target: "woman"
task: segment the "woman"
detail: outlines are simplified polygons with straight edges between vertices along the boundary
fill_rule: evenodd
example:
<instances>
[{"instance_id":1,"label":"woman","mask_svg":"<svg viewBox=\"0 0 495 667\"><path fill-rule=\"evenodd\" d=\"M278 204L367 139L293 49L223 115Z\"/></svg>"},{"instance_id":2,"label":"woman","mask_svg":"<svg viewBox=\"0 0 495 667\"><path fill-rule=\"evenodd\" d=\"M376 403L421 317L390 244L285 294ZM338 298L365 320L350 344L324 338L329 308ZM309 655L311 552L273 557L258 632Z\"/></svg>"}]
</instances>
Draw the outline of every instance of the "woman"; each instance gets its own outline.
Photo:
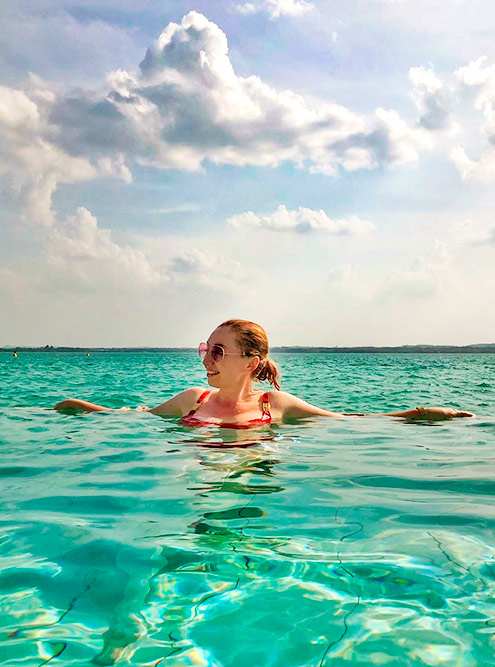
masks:
<instances>
[{"instance_id":1,"label":"woman","mask_svg":"<svg viewBox=\"0 0 495 667\"><path fill-rule=\"evenodd\" d=\"M180 423L187 426L215 425L232 428L249 428L277 421L315 416L335 417L362 416L355 413L346 414L328 411L310 404L288 393L280 391L278 370L274 362L270 359L267 335L261 326L249 321L234 319L225 322L215 329L206 343L200 343L199 353L206 370L208 384L214 389L206 391L199 387L187 389L154 408L141 408L154 414L180 417ZM425 408L421 406L413 409L390 413L381 413L385 416L434 420L440 420L455 417L473 417L472 413L449 408L439 407ZM57 410L107 411L111 409L76 399L67 399L55 405ZM275 390L264 392L254 389L253 384L255 380L268 380Z\"/></svg>"}]
</instances>

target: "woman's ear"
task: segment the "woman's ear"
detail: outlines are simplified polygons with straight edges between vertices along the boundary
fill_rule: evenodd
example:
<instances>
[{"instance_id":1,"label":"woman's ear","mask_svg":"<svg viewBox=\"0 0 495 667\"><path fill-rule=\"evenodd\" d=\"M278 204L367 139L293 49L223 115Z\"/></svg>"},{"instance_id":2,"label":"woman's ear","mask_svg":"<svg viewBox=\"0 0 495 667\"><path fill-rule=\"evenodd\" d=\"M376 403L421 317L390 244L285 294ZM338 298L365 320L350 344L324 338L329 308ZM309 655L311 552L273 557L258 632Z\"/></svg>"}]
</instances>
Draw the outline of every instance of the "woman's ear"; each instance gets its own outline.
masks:
<instances>
[{"instance_id":1,"label":"woman's ear","mask_svg":"<svg viewBox=\"0 0 495 667\"><path fill-rule=\"evenodd\" d=\"M256 356L253 356L250 361L248 367L251 373L253 373L258 367L260 363L260 357Z\"/></svg>"}]
</instances>

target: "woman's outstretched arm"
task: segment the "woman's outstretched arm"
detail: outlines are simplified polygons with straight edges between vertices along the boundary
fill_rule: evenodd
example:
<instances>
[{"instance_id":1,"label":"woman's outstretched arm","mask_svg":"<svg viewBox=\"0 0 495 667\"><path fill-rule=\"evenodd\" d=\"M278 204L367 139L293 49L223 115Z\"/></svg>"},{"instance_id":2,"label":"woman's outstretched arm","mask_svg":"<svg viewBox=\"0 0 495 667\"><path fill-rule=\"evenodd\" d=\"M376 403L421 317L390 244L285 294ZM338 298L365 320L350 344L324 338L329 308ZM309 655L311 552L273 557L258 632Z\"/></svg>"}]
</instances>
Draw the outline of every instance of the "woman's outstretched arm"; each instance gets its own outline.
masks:
<instances>
[{"instance_id":1,"label":"woman's outstretched arm","mask_svg":"<svg viewBox=\"0 0 495 667\"><path fill-rule=\"evenodd\" d=\"M297 419L313 416L324 416L336 418L342 418L346 415L342 413L326 410L313 405L291 394L281 391L270 391L270 402L272 406L276 411L280 411L282 418Z\"/></svg>"},{"instance_id":2,"label":"woman's outstretched arm","mask_svg":"<svg viewBox=\"0 0 495 667\"><path fill-rule=\"evenodd\" d=\"M54 407L55 410L63 411L64 410L75 410L88 412L97 411L111 411L111 408L109 408L78 399L66 399L56 404Z\"/></svg>"},{"instance_id":3,"label":"woman's outstretched arm","mask_svg":"<svg viewBox=\"0 0 495 667\"><path fill-rule=\"evenodd\" d=\"M138 408L142 411L164 416L181 416L189 411L195 404L200 395L204 390L199 387L194 387L183 391L154 408ZM82 400L72 398L61 401L54 406L55 410L62 411L66 410L71 411L81 411L85 412L104 411L119 411ZM130 411L130 408L125 409Z\"/></svg>"},{"instance_id":4,"label":"woman's outstretched arm","mask_svg":"<svg viewBox=\"0 0 495 667\"><path fill-rule=\"evenodd\" d=\"M398 417L408 419L425 419L431 421L441 420L460 417L475 417L473 413L446 407L419 407L407 410L385 413L342 413L329 411L310 404L288 393L279 391L274 391L270 393L270 400L274 408L276 408L280 410L284 418L301 418L313 416L324 416L337 418L341 418L351 416L383 416Z\"/></svg>"}]
</instances>

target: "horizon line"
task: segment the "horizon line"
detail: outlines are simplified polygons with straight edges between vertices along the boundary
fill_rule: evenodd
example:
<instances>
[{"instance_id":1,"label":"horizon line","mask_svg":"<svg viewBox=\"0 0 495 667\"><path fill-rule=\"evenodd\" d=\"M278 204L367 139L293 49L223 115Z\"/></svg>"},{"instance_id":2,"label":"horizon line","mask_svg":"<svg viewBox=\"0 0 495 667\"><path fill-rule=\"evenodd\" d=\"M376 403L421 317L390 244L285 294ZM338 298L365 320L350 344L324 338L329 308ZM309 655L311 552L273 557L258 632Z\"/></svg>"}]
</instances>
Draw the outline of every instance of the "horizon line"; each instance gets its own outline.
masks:
<instances>
[{"instance_id":1,"label":"horizon line","mask_svg":"<svg viewBox=\"0 0 495 667\"><path fill-rule=\"evenodd\" d=\"M495 343L472 343L463 345L435 344L424 343L422 344L382 345L362 345L348 346L336 345L332 346L326 345L277 345L270 348L270 352L299 351L345 352L362 351L390 351L394 350L411 351L415 350L438 351L456 350L461 351L478 351L490 349L495 350ZM0 352L11 352L16 350L53 352L60 351L180 351L196 351L197 347L185 346L94 346L47 345L43 346L29 345L5 345L0 347Z\"/></svg>"}]
</instances>

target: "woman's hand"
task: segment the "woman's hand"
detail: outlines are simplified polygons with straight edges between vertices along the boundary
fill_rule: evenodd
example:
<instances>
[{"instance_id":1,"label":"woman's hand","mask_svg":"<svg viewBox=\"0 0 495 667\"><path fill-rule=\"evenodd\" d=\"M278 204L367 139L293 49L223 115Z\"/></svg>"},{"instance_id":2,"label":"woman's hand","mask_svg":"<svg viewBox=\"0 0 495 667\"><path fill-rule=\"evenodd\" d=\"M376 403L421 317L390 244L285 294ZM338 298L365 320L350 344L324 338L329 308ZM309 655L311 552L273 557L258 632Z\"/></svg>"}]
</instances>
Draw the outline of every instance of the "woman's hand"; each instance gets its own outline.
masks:
<instances>
[{"instance_id":1,"label":"woman's hand","mask_svg":"<svg viewBox=\"0 0 495 667\"><path fill-rule=\"evenodd\" d=\"M422 409L418 408L416 409L418 413L418 418L423 418L431 421L442 420L461 417L475 417L474 413L466 411L458 410L454 408L446 407L427 407Z\"/></svg>"},{"instance_id":2,"label":"woman's hand","mask_svg":"<svg viewBox=\"0 0 495 667\"><path fill-rule=\"evenodd\" d=\"M418 406L417 408L390 413L383 413L383 416L388 416L399 417L407 419L419 419L431 421L437 421L461 417L475 417L474 413L463 411L448 407L428 407Z\"/></svg>"}]
</instances>

